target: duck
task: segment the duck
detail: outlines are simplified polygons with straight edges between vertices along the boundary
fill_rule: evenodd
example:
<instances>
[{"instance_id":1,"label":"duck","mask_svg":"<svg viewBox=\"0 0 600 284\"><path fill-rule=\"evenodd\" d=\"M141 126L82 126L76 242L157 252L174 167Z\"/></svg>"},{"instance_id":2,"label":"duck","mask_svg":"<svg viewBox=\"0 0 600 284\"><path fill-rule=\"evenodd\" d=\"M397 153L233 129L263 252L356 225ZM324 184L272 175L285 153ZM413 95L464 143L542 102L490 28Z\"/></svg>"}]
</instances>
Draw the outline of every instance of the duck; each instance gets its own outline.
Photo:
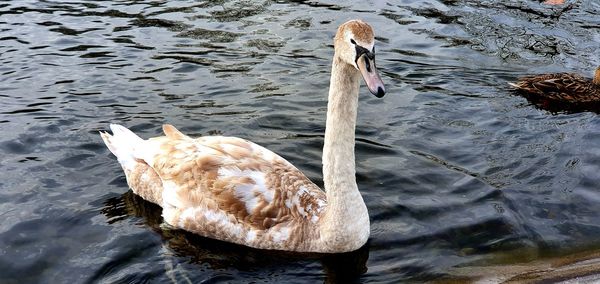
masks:
<instances>
[{"instance_id":1,"label":"duck","mask_svg":"<svg viewBox=\"0 0 600 284\"><path fill-rule=\"evenodd\" d=\"M515 83L509 83L516 91L530 98L538 100L546 100L550 103L559 103L567 105L583 105L600 103L600 65L595 71L594 77L590 79L575 73L560 73L533 75L522 77Z\"/></svg>"},{"instance_id":2,"label":"duck","mask_svg":"<svg viewBox=\"0 0 600 284\"><path fill-rule=\"evenodd\" d=\"M328 95L326 125L322 159L324 192L296 167L276 153L243 138L218 136L189 137L168 123L162 126L164 136L143 139L125 127L117 124L110 124L111 133L100 131L101 137L108 148L116 157L125 174L128 185L134 193L151 202L161 206L164 223L168 226L187 231L206 237L260 249L320 253L339 253L357 250L367 242L370 234L370 222L367 207L357 186L354 149L359 90L362 78L373 95L381 99L385 94L385 88L375 63L375 39L372 27L362 20L351 20L340 25L334 38L334 51Z\"/></svg>"}]
</instances>

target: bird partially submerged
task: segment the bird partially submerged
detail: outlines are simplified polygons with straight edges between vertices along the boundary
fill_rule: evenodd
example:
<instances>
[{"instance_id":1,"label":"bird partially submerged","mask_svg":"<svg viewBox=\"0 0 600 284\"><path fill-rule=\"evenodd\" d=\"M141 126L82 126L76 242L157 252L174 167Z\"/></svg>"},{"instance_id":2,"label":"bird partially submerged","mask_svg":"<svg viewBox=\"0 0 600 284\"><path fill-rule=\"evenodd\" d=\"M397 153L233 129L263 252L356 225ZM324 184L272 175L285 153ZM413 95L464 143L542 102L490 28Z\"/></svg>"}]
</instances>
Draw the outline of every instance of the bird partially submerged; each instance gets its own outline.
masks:
<instances>
[{"instance_id":1,"label":"bird partially submerged","mask_svg":"<svg viewBox=\"0 0 600 284\"><path fill-rule=\"evenodd\" d=\"M555 109L563 107L566 109L587 108L600 106L600 66L595 71L594 78L590 79L575 73L560 73L533 75L522 77L515 83L508 83L520 94L531 100L538 105L548 105Z\"/></svg>"}]
</instances>

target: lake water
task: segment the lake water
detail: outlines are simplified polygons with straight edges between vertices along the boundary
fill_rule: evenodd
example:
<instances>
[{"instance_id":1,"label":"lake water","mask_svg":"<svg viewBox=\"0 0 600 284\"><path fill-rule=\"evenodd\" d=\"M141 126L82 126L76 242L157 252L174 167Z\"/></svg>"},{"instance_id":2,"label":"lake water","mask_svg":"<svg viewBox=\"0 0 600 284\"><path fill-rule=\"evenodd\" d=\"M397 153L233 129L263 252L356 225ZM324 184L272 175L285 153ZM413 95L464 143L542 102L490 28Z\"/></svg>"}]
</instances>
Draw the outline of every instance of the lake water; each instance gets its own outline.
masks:
<instances>
[{"instance_id":1,"label":"lake water","mask_svg":"<svg viewBox=\"0 0 600 284\"><path fill-rule=\"evenodd\" d=\"M561 71L577 72L587 75L600 63L600 4L595 1L570 1L561 6L544 5L536 1L449 1L309 1L87 1L13 0L0 3L0 283L171 282L175 283L264 282L289 283L430 281L448 279L476 280L468 267L516 265L600 250L600 117L594 112L559 112L542 109L511 93L506 84L524 74ZM322 186L321 159L333 36L338 25L356 17L371 23L376 33L377 64L388 93L380 100L361 87L356 150L357 180L371 216L371 237L367 245L356 252L339 255L312 255L262 251L212 240L161 226L160 208L137 197L128 189L122 170L97 133L112 123L121 123L146 138L160 134L162 123L171 123L189 135L222 135L244 137L275 151L304 171L315 182Z\"/></svg>"}]
</instances>

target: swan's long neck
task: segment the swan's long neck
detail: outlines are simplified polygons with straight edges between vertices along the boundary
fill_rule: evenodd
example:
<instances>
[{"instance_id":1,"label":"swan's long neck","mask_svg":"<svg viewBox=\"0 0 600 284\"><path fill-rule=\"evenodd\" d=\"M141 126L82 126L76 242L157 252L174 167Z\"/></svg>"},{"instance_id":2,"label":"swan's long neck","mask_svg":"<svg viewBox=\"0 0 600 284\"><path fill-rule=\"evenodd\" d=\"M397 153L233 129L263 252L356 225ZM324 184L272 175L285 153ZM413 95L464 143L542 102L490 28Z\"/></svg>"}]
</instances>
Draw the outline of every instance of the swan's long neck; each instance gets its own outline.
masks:
<instances>
[{"instance_id":1,"label":"swan's long neck","mask_svg":"<svg viewBox=\"0 0 600 284\"><path fill-rule=\"evenodd\" d=\"M361 77L360 72L334 55L328 100L327 117L323 155L323 170L324 182L328 205L323 220L321 233L328 246L334 249L344 248L348 250L357 249L365 243L369 235L369 219L367 209L357 186L355 176L355 157L354 153L355 139L355 129L357 113L358 96Z\"/></svg>"}]
</instances>

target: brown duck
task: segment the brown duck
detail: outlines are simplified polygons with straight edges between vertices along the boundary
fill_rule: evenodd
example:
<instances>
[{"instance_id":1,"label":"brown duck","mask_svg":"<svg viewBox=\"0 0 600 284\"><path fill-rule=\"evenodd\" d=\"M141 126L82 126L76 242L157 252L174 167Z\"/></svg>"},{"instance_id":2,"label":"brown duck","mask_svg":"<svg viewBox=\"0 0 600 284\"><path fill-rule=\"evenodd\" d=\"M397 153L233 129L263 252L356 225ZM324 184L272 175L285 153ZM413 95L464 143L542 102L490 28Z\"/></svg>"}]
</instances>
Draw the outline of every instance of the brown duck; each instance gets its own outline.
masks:
<instances>
[{"instance_id":1,"label":"brown duck","mask_svg":"<svg viewBox=\"0 0 600 284\"><path fill-rule=\"evenodd\" d=\"M547 100L553 103L584 104L593 104L600 103L600 66L595 71L594 79L590 79L574 73L565 73L545 74L526 76L521 78L515 83L509 83L518 92L532 99Z\"/></svg>"}]
</instances>

